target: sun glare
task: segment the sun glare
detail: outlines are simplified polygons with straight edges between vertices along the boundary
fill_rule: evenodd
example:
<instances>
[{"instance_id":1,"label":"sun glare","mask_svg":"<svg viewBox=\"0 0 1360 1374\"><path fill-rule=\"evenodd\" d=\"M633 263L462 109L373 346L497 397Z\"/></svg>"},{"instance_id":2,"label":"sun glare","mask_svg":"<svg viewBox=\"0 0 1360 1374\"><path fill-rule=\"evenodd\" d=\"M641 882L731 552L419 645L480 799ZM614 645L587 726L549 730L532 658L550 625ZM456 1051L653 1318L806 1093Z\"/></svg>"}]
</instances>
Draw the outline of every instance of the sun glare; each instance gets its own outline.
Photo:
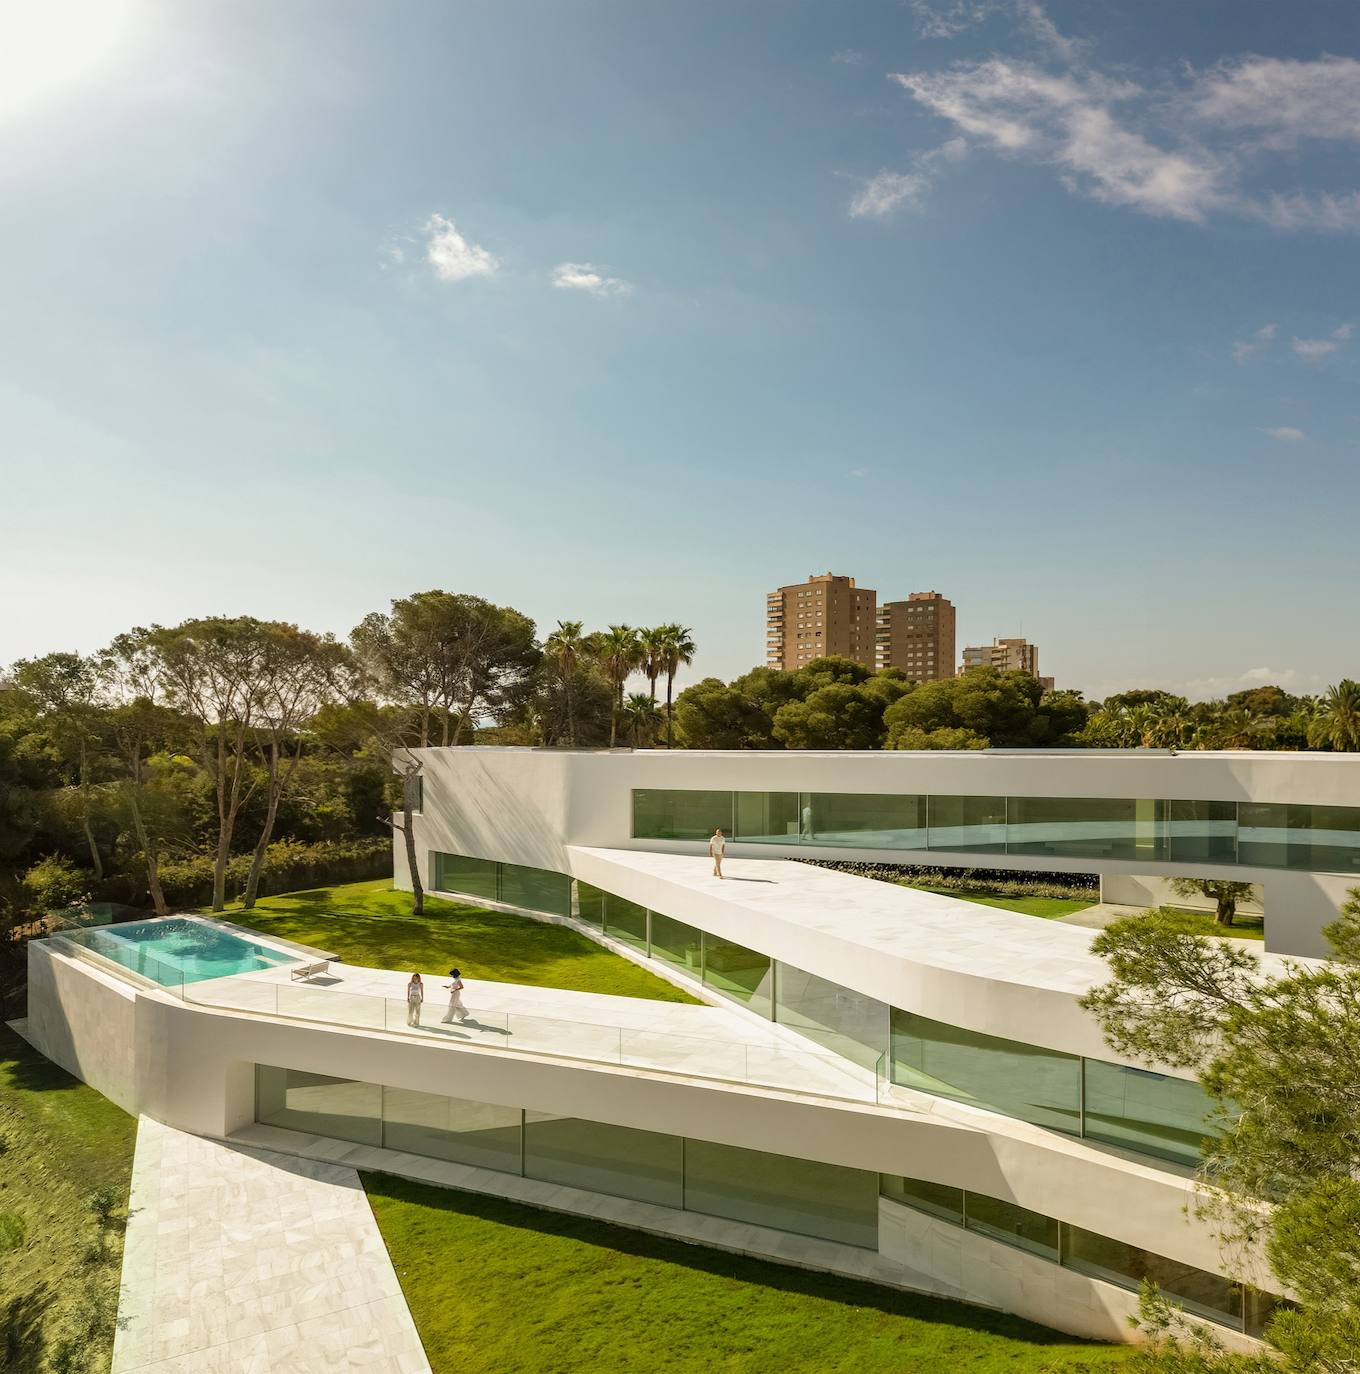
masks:
<instances>
[{"instance_id":1,"label":"sun glare","mask_svg":"<svg viewBox=\"0 0 1360 1374\"><path fill-rule=\"evenodd\" d=\"M0 119L12 118L78 89L112 63L130 25L134 7L133 0L0 0Z\"/></svg>"}]
</instances>

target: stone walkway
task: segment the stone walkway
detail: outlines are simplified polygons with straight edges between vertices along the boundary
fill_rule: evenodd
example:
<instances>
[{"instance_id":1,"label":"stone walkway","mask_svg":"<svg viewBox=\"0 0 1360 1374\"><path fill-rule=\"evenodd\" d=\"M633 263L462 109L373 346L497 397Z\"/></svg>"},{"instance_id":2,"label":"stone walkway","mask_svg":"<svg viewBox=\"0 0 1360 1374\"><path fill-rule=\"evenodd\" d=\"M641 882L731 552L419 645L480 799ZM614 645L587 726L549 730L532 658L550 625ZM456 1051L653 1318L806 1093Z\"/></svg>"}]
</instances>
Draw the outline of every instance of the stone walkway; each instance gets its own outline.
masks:
<instances>
[{"instance_id":1,"label":"stone walkway","mask_svg":"<svg viewBox=\"0 0 1360 1374\"><path fill-rule=\"evenodd\" d=\"M141 1117L133 1173L113 1374L350 1374L431 1374L429 1365L358 1176L354 1169L203 1139Z\"/></svg>"}]
</instances>

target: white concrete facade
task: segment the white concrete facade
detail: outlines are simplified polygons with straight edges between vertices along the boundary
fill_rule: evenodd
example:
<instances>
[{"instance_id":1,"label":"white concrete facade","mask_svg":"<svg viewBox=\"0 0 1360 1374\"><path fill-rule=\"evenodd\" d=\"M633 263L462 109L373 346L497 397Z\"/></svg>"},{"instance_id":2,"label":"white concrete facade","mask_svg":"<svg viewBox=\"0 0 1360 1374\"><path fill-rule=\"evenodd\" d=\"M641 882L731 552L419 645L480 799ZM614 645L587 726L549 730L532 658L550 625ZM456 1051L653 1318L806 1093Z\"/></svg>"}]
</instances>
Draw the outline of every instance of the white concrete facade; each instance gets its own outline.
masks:
<instances>
[{"instance_id":1,"label":"white concrete facade","mask_svg":"<svg viewBox=\"0 0 1360 1374\"><path fill-rule=\"evenodd\" d=\"M469 981L470 1024L437 1026L435 970L424 1025L405 1023L401 974L336 965L330 977L296 987L285 967L208 980L168 992L53 940L30 945L30 1037L42 1051L125 1107L188 1133L417 1177L993 1306L1082 1335L1125 1341L1136 1297L1129 1289L884 1198L877 1207L875 1250L599 1193L270 1124L256 1106L257 1065L402 1093L430 1094L521 1114L521 1161L529 1116L543 1114L877 1175L899 1176L1011 1205L1207 1275L1227 1275L1269 1291L1274 1286L1260 1254L1225 1262L1215 1235L1186 1211L1196 1186L1189 1168L985 1107L898 1079L842 1058L790 1027L692 984L713 1006L667 1004ZM813 975L895 1018L897 1012L1055 1056L1060 1068L1078 1065L1084 1131L1088 1063L1117 1074L1142 1067L1110 1051L1078 1001L1105 973L1089 947L1092 932L790 861L811 856L948 864L949 854L729 843L725 879L713 876L701 842L645 840L632 835L632 792L647 789L1189 799L1350 806L1357 760L1215 756L714 754L438 749L421 751L425 799L414 830L425 884L440 853L562 874L644 909L717 941L761 953L772 969ZM1353 876L1231 867L1224 874L1262 883L1274 946L1311 947ZM972 853L955 857L964 866L1092 870L1111 880L1158 882L1134 862ZM396 882L409 887L402 845L396 847ZM658 971L685 986L686 973L653 962ZM1252 1343L1226 1326L1220 1334L1238 1348ZM557 915L608 945L608 934Z\"/></svg>"},{"instance_id":2,"label":"white concrete facade","mask_svg":"<svg viewBox=\"0 0 1360 1374\"><path fill-rule=\"evenodd\" d=\"M632 792L641 789L908 794L981 797L1100 798L1360 807L1360 754L1120 750L846 751L577 751L487 748L413 750L421 761L425 802L417 823L417 852L445 851L572 873L572 847L701 853L702 843L635 839L632 832ZM1268 950L1320 958L1327 953L1321 933L1360 878L1360 871L1312 872L1238 864L965 852L742 844L728 840L731 856L838 859L1025 871L1095 872L1114 884L1107 900L1125 901L1116 889L1119 878L1186 876L1252 881L1265 896ZM406 865L401 845L394 847L399 882Z\"/></svg>"}]
</instances>

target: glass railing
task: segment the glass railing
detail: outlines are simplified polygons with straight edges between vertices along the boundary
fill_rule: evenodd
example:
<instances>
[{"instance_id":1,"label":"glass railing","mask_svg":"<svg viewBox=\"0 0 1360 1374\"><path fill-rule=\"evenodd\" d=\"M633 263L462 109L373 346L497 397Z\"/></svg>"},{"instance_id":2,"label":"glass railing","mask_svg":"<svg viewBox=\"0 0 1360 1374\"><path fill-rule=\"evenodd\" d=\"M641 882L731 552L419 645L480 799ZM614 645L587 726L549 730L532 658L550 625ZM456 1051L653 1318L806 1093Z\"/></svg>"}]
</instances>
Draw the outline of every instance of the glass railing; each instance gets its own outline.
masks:
<instances>
[{"instance_id":1,"label":"glass railing","mask_svg":"<svg viewBox=\"0 0 1360 1374\"><path fill-rule=\"evenodd\" d=\"M47 938L55 948L118 976L133 975L181 999L184 994L184 979L180 969L158 958L133 942L117 939L107 933L108 922L101 926L57 930Z\"/></svg>"},{"instance_id":2,"label":"glass railing","mask_svg":"<svg viewBox=\"0 0 1360 1374\"><path fill-rule=\"evenodd\" d=\"M404 998L348 992L338 988L249 977L230 977L191 983L181 991L185 1001L219 1009L389 1033L460 1048L488 1049L625 1067L643 1072L744 1084L793 1093L872 1103L881 1098L875 1069L853 1062L852 1052L864 1060L864 1047L848 1040L841 1055L833 1045L814 1050L776 1039L760 1042L605 1024L512 1011L470 1010L465 1020L444 1020L443 1003L431 999L414 1019Z\"/></svg>"}]
</instances>

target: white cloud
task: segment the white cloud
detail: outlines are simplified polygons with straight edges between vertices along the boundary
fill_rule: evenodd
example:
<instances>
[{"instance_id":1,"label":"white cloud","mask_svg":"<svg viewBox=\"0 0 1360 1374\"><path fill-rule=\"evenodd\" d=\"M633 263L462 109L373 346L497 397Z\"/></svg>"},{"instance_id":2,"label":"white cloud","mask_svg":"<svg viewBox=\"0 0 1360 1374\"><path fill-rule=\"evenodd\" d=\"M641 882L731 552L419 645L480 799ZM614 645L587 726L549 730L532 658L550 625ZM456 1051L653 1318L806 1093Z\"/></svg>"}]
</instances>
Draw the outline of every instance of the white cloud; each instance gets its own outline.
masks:
<instances>
[{"instance_id":1,"label":"white cloud","mask_svg":"<svg viewBox=\"0 0 1360 1374\"><path fill-rule=\"evenodd\" d=\"M499 260L487 250L467 240L457 229L452 221L437 213L431 216L421 228L425 235L425 259L441 282L459 282L477 277L493 275L500 267Z\"/></svg>"},{"instance_id":2,"label":"white cloud","mask_svg":"<svg viewBox=\"0 0 1360 1374\"><path fill-rule=\"evenodd\" d=\"M1212 214L1229 213L1289 231L1360 232L1360 191L1325 186L1277 191L1259 188L1257 160L1289 149L1303 139L1360 142L1360 60L1326 56L1310 62L1246 57L1176 79L1168 72L1147 86L1101 72L1089 61L1085 45L1058 32L1039 0L949 0L949 4L912 0L923 36L948 37L1005 9L1037 50L1034 60L1005 56L956 63L943 69L890 74L917 103L998 154L1049 168L1073 193L1154 216L1204 224Z\"/></svg>"},{"instance_id":3,"label":"white cloud","mask_svg":"<svg viewBox=\"0 0 1360 1374\"><path fill-rule=\"evenodd\" d=\"M1331 336L1325 339L1305 339L1296 337L1291 340L1291 348L1296 355L1307 362L1319 362L1339 350L1352 337L1353 327L1350 323L1345 323L1333 330Z\"/></svg>"},{"instance_id":4,"label":"white cloud","mask_svg":"<svg viewBox=\"0 0 1360 1374\"><path fill-rule=\"evenodd\" d=\"M1290 443L1296 443L1304 441L1307 437L1306 433L1300 429L1290 426L1280 426L1269 428L1264 431L1268 436L1280 441Z\"/></svg>"},{"instance_id":5,"label":"white cloud","mask_svg":"<svg viewBox=\"0 0 1360 1374\"><path fill-rule=\"evenodd\" d=\"M918 201L927 187L927 178L921 175L882 171L867 181L851 201L850 215L859 218L884 218L906 201Z\"/></svg>"},{"instance_id":6,"label":"white cloud","mask_svg":"<svg viewBox=\"0 0 1360 1374\"><path fill-rule=\"evenodd\" d=\"M599 296L628 294L633 288L631 284L620 278L609 276L591 264L566 262L558 265L553 272L553 285L557 288L582 291Z\"/></svg>"},{"instance_id":7,"label":"white cloud","mask_svg":"<svg viewBox=\"0 0 1360 1374\"><path fill-rule=\"evenodd\" d=\"M891 77L925 107L1003 154L1030 157L1055 167L1071 189L1105 202L1132 206L1150 214L1199 221L1222 200L1222 170L1204 150L1163 148L1121 123L1113 111L1117 105L1142 94L1139 88L1086 73L1051 72L1035 65L994 58L983 62L958 64L942 73L894 73Z\"/></svg>"},{"instance_id":8,"label":"white cloud","mask_svg":"<svg viewBox=\"0 0 1360 1374\"><path fill-rule=\"evenodd\" d=\"M981 23L1004 8L1003 0L910 0L910 6L916 18L918 31L921 37L929 39L951 38L964 31Z\"/></svg>"},{"instance_id":9,"label":"white cloud","mask_svg":"<svg viewBox=\"0 0 1360 1374\"><path fill-rule=\"evenodd\" d=\"M1227 128L1257 130L1274 146L1292 146L1302 138L1360 142L1360 60L1325 55L1314 61L1251 57L1220 65L1198 78L1192 97L1194 114L1204 122Z\"/></svg>"},{"instance_id":10,"label":"white cloud","mask_svg":"<svg viewBox=\"0 0 1360 1374\"><path fill-rule=\"evenodd\" d=\"M1326 192L1309 193L1297 191L1290 193L1273 193L1260 200L1244 200L1241 209L1246 216L1258 219L1277 229L1287 231L1350 232L1360 230L1360 191L1336 193Z\"/></svg>"},{"instance_id":11,"label":"white cloud","mask_svg":"<svg viewBox=\"0 0 1360 1374\"><path fill-rule=\"evenodd\" d=\"M859 65L867 61L867 55L863 52L856 49L847 48L839 50L832 54L831 61L841 65Z\"/></svg>"},{"instance_id":12,"label":"white cloud","mask_svg":"<svg viewBox=\"0 0 1360 1374\"><path fill-rule=\"evenodd\" d=\"M853 478L862 479L868 475L868 469L861 467L850 468L848 475Z\"/></svg>"},{"instance_id":13,"label":"white cloud","mask_svg":"<svg viewBox=\"0 0 1360 1374\"><path fill-rule=\"evenodd\" d=\"M1291 343L1291 348L1296 355L1308 362L1316 362L1335 352L1339 346L1337 340L1303 339L1295 337Z\"/></svg>"},{"instance_id":14,"label":"white cloud","mask_svg":"<svg viewBox=\"0 0 1360 1374\"><path fill-rule=\"evenodd\" d=\"M1255 331L1249 339L1236 341L1232 347L1233 358L1239 364L1244 364L1252 357L1267 348L1277 333L1277 324L1269 323Z\"/></svg>"},{"instance_id":15,"label":"white cloud","mask_svg":"<svg viewBox=\"0 0 1360 1374\"><path fill-rule=\"evenodd\" d=\"M935 148L916 155L912 160L913 170L908 172L881 171L864 182L860 190L851 200L849 212L855 218L885 218L904 203L919 205L943 163L958 163L968 154L967 139L953 138Z\"/></svg>"}]
</instances>

